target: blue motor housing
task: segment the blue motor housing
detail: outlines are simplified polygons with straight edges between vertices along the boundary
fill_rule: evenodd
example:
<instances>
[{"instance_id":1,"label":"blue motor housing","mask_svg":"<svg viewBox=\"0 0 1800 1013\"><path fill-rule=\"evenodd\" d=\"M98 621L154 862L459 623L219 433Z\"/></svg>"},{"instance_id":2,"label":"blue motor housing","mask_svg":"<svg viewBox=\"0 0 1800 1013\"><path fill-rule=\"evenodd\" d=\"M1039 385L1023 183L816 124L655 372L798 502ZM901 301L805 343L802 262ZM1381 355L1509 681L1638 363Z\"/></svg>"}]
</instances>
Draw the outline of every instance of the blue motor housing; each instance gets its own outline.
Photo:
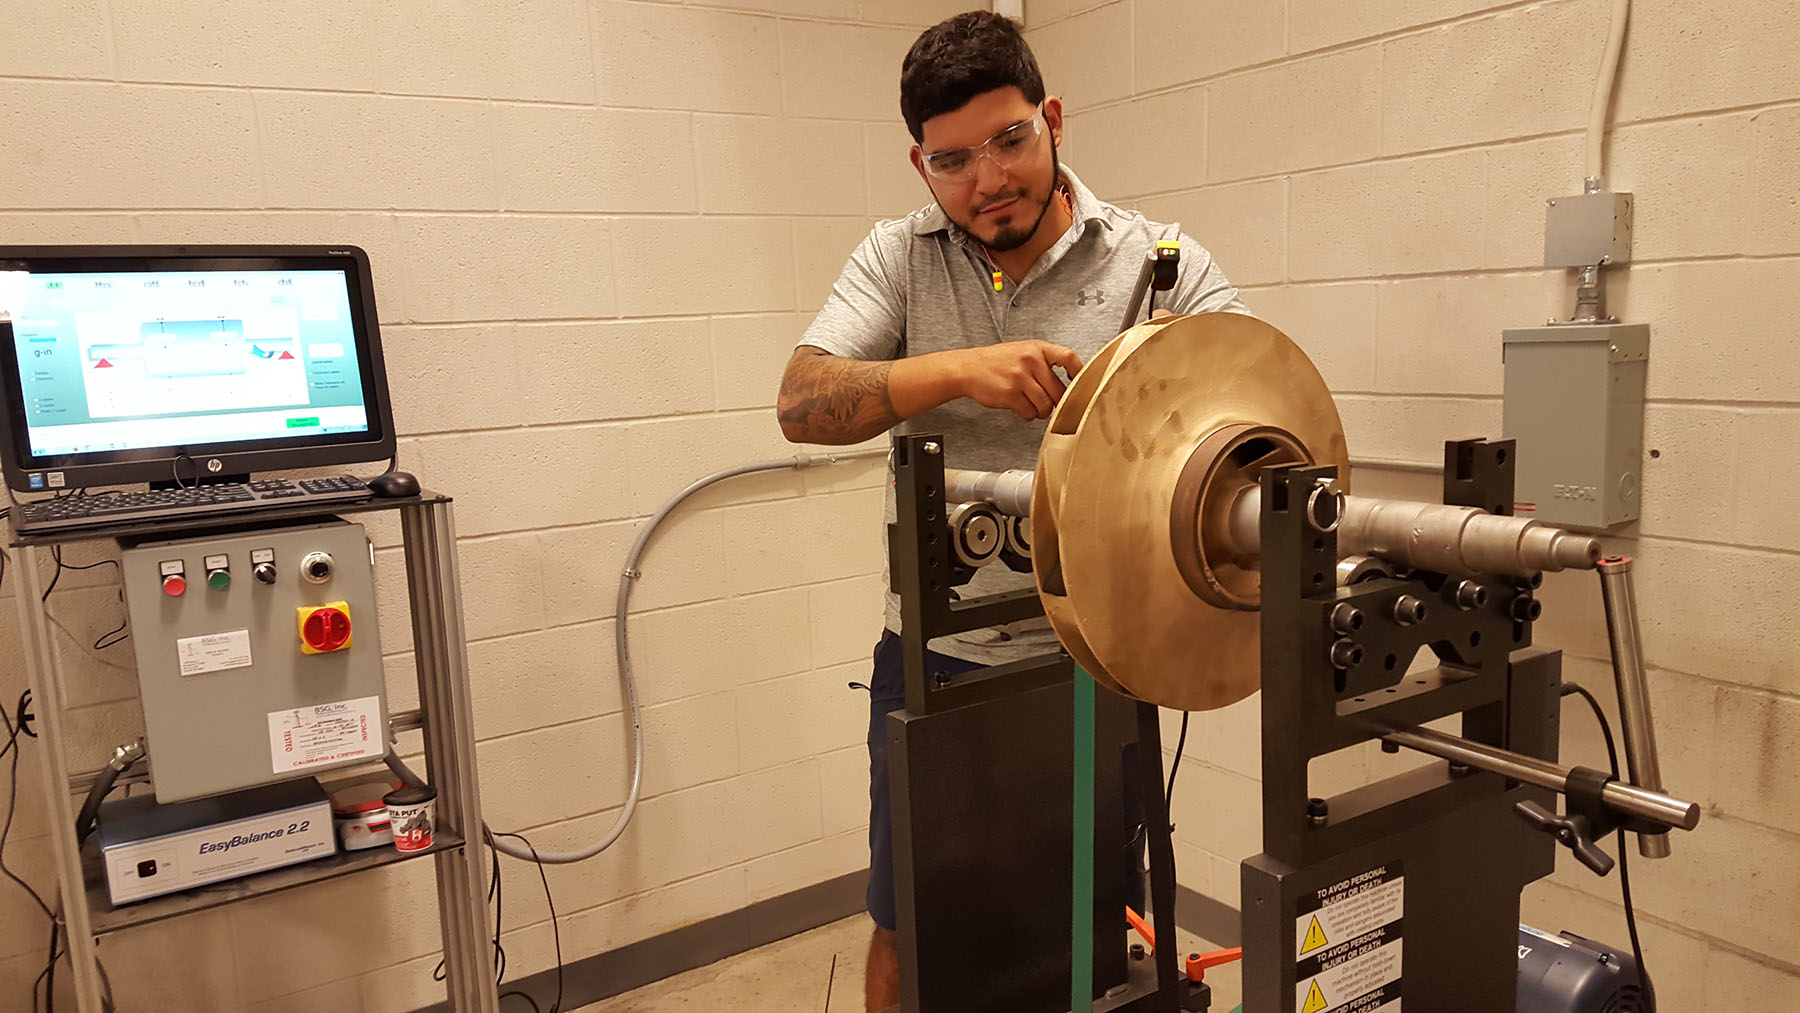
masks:
<instances>
[{"instance_id":1,"label":"blue motor housing","mask_svg":"<svg viewBox=\"0 0 1800 1013\"><path fill-rule=\"evenodd\" d=\"M1654 1013L1654 993L1631 954L1566 932L1554 936L1523 925L1519 927L1519 974L1516 1013Z\"/></svg>"}]
</instances>

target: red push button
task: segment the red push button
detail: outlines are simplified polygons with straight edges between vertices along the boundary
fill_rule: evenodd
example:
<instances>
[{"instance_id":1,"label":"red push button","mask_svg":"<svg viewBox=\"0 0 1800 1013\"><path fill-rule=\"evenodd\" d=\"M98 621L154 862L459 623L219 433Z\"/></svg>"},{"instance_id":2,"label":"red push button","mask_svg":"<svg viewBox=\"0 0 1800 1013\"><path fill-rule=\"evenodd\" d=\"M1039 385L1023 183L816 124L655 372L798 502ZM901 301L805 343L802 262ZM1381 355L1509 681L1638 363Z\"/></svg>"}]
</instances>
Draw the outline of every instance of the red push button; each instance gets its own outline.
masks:
<instances>
[{"instance_id":1,"label":"red push button","mask_svg":"<svg viewBox=\"0 0 1800 1013\"><path fill-rule=\"evenodd\" d=\"M187 588L187 583L183 575L173 574L164 578L162 582L163 589L166 594L173 597L182 596Z\"/></svg>"},{"instance_id":2,"label":"red push button","mask_svg":"<svg viewBox=\"0 0 1800 1013\"><path fill-rule=\"evenodd\" d=\"M309 654L334 652L350 646L352 627L347 604L339 602L317 607L304 607L299 610L299 628L303 653Z\"/></svg>"}]
</instances>

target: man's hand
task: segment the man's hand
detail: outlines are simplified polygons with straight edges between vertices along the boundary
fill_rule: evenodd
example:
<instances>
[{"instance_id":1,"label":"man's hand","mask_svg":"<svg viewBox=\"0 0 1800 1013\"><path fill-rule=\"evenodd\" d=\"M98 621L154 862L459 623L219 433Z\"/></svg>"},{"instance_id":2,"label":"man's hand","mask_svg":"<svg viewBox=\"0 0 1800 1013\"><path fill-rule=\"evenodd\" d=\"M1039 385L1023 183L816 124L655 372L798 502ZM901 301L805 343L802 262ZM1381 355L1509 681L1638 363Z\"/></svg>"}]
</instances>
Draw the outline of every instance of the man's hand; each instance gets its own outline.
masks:
<instances>
[{"instance_id":1,"label":"man's hand","mask_svg":"<svg viewBox=\"0 0 1800 1013\"><path fill-rule=\"evenodd\" d=\"M811 345L797 348L785 371L776 407L784 435L792 442L847 445L874 437L897 424L959 397L970 397L986 407L1013 411L1025 420L1047 419L1066 388L1051 367L1060 366L1072 378L1083 365L1074 350L1039 340L1020 340L980 348L945 351L891 361L865 361L837 357Z\"/></svg>"},{"instance_id":2,"label":"man's hand","mask_svg":"<svg viewBox=\"0 0 1800 1013\"><path fill-rule=\"evenodd\" d=\"M1069 348L1039 340L1019 340L954 352L957 386L962 394L989 408L1010 410L1026 421L1048 418L1065 390L1065 385L1051 367L1060 366L1072 379L1083 366L1076 353Z\"/></svg>"}]
</instances>

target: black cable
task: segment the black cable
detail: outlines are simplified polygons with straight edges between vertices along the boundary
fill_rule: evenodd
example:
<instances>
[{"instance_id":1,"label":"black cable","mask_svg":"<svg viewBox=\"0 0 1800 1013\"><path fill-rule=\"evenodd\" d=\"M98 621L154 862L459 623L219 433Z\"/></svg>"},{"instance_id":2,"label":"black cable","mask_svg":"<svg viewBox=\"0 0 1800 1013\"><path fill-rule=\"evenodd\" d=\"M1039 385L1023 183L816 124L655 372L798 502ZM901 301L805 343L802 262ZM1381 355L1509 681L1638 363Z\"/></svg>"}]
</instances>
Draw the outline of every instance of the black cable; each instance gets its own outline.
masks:
<instances>
[{"instance_id":1,"label":"black cable","mask_svg":"<svg viewBox=\"0 0 1800 1013\"><path fill-rule=\"evenodd\" d=\"M489 839L489 844L492 860L490 883L486 901L496 905L495 922L496 929L493 941L497 970L496 981L497 985L503 980L506 963L505 953L500 941L500 928L502 916L502 884L499 867L498 854L493 848ZM432 972L432 979L436 982L444 982L447 976L445 961L441 959Z\"/></svg>"},{"instance_id":2,"label":"black cable","mask_svg":"<svg viewBox=\"0 0 1800 1013\"><path fill-rule=\"evenodd\" d=\"M495 905L495 922L493 942L496 955L496 986L504 982L507 960L501 941L503 922L503 880L500 869L499 854L489 837L488 842L490 854L492 883L491 892Z\"/></svg>"},{"instance_id":3,"label":"black cable","mask_svg":"<svg viewBox=\"0 0 1800 1013\"><path fill-rule=\"evenodd\" d=\"M517 833L500 833L491 836L513 838L522 842L531 853L539 872L550 915L555 943L557 990L556 999L547 1013L563 1013L564 989L564 963L560 943L560 931L553 900L542 860L538 858L537 851L528 839ZM533 1009L537 1009L536 1003L522 991L515 990L503 994L501 998L508 996L520 996L531 1002Z\"/></svg>"},{"instance_id":4,"label":"black cable","mask_svg":"<svg viewBox=\"0 0 1800 1013\"><path fill-rule=\"evenodd\" d=\"M4 824L0 826L0 873L26 891L54 925L55 917L50 907L35 889L5 865L4 857L5 847L16 812L18 779L19 750L11 750L11 776L8 789L6 814ZM4 721L8 733L16 739L17 732L10 716L0 706L0 721Z\"/></svg>"},{"instance_id":5,"label":"black cable","mask_svg":"<svg viewBox=\"0 0 1800 1013\"><path fill-rule=\"evenodd\" d=\"M1190 712L1184 711L1182 715L1181 726L1174 760L1166 787L1165 810L1165 817L1169 819L1172 826L1172 802L1176 777L1178 773L1188 731Z\"/></svg>"},{"instance_id":6,"label":"black cable","mask_svg":"<svg viewBox=\"0 0 1800 1013\"><path fill-rule=\"evenodd\" d=\"M46 1013L54 1013L54 1003L55 969L61 955L57 949L60 925L52 918L49 954L44 973L45 977L45 999Z\"/></svg>"},{"instance_id":7,"label":"black cable","mask_svg":"<svg viewBox=\"0 0 1800 1013\"><path fill-rule=\"evenodd\" d=\"M62 547L60 545L52 547L52 558L56 565L56 569L50 582L43 593L42 600L47 602L59 579L62 571L67 570L87 570L106 565L119 566L119 561L112 559L104 559L88 564L68 564L63 561L61 551Z\"/></svg>"},{"instance_id":8,"label":"black cable","mask_svg":"<svg viewBox=\"0 0 1800 1013\"><path fill-rule=\"evenodd\" d=\"M18 738L22 734L29 738L38 738L37 733L30 730L27 726L32 717L28 711L31 699L31 690L23 691L14 709L18 717L16 728L11 717L5 715L4 707L0 705L0 716L5 716L5 725L8 730L8 737L5 746L0 748L0 760L16 746Z\"/></svg>"},{"instance_id":9,"label":"black cable","mask_svg":"<svg viewBox=\"0 0 1800 1013\"><path fill-rule=\"evenodd\" d=\"M1634 958L1637 964L1639 976L1649 1001L1648 1009L1655 1010L1654 990L1644 964L1629 879L1626 831L1621 826L1616 834L1622 901ZM1611 774L1616 781L1620 776L1620 765L1611 727L1598 701L1590 691L1577 683L1565 682L1562 691L1563 695L1578 694L1587 702L1601 728L1608 754Z\"/></svg>"},{"instance_id":10,"label":"black cable","mask_svg":"<svg viewBox=\"0 0 1800 1013\"><path fill-rule=\"evenodd\" d=\"M32 988L34 1013L38 1007L38 986L48 978L51 986L45 993L45 1008L53 1011L54 998L53 993L54 982L53 969L61 954L57 950L59 935L57 923L52 918L49 952L45 967L33 982Z\"/></svg>"},{"instance_id":11,"label":"black cable","mask_svg":"<svg viewBox=\"0 0 1800 1013\"><path fill-rule=\"evenodd\" d=\"M51 580L43 593L42 600L46 602L59 581L61 573L65 570L88 570L107 565L111 565L120 569L121 586L118 592L119 600L123 606L122 568L116 559L103 559L87 564L68 564L63 560L60 545L52 548L52 557L56 567ZM103 650L128 640L130 636L126 631L128 627L128 617L122 616L121 623L116 627L99 636L92 645L94 650Z\"/></svg>"},{"instance_id":12,"label":"black cable","mask_svg":"<svg viewBox=\"0 0 1800 1013\"><path fill-rule=\"evenodd\" d=\"M61 545L52 548L52 558L56 565L52 578L43 592L40 600L46 602L59 581L61 572L65 568L61 558Z\"/></svg>"}]
</instances>

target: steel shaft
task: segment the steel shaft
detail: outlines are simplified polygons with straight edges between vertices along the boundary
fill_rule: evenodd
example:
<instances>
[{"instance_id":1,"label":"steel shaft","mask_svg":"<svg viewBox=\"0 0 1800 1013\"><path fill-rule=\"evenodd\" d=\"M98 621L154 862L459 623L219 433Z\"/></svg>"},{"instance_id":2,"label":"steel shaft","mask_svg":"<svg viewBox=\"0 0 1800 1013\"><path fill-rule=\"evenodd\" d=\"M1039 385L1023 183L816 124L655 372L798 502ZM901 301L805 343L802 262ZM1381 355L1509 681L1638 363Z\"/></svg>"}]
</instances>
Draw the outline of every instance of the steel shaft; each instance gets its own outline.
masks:
<instances>
[{"instance_id":1,"label":"steel shaft","mask_svg":"<svg viewBox=\"0 0 1800 1013\"><path fill-rule=\"evenodd\" d=\"M1383 736L1384 740L1441 758L1561 793L1565 792L1571 769L1548 761L1424 728L1406 726L1393 728ZM1636 784L1613 781L1604 786L1601 796L1602 803L1620 813L1672 828L1692 831L1699 823L1700 809L1697 803L1683 801Z\"/></svg>"},{"instance_id":2,"label":"steel shaft","mask_svg":"<svg viewBox=\"0 0 1800 1013\"><path fill-rule=\"evenodd\" d=\"M1448 574L1488 574L1523 577L1546 571L1594 568L1602 552L1598 539L1557 529L1533 520L1489 514L1471 507L1346 496L1338 532L1339 556L1370 555L1405 565ZM1239 555L1259 555L1260 545L1261 490L1256 486L1245 489L1234 502L1225 534Z\"/></svg>"},{"instance_id":3,"label":"steel shaft","mask_svg":"<svg viewBox=\"0 0 1800 1013\"><path fill-rule=\"evenodd\" d=\"M959 469L945 469L946 502L989 502L1002 513L1015 516L1029 516L1035 473L1027 470L1014 470L1002 472L988 472Z\"/></svg>"},{"instance_id":4,"label":"steel shaft","mask_svg":"<svg viewBox=\"0 0 1800 1013\"><path fill-rule=\"evenodd\" d=\"M1472 507L1346 496L1338 535L1340 556L1371 555L1407 566L1453 574L1488 574L1520 577L1566 569L1592 569L1598 564L1602 550L1598 538L1576 534L1523 518L1493 515ZM999 472L946 469L946 499L951 502L983 501L1012 516L1029 515L1034 473L1022 470ZM1250 485L1232 501L1224 531L1200 532L1200 540L1229 549L1232 556L1251 561L1260 555L1261 489Z\"/></svg>"},{"instance_id":5,"label":"steel shaft","mask_svg":"<svg viewBox=\"0 0 1800 1013\"><path fill-rule=\"evenodd\" d=\"M1614 557L1602 560L1598 567L1610 642L1628 771L1631 781L1648 789L1660 791L1662 784L1641 647L1629 558ZM1671 852L1666 835L1639 834L1639 850L1646 858L1666 858Z\"/></svg>"}]
</instances>

